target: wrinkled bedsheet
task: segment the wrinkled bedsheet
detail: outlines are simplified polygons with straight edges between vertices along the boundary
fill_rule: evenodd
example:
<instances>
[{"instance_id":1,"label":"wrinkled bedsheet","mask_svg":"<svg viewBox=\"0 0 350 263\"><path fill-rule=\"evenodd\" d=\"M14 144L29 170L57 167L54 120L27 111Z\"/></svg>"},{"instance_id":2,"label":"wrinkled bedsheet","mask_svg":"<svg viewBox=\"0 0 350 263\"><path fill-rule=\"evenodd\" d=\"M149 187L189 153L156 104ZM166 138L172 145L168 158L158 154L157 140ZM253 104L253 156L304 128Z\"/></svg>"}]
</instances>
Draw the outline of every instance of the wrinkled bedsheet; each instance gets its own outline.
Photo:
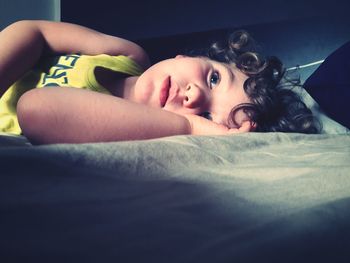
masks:
<instances>
[{"instance_id":1,"label":"wrinkled bedsheet","mask_svg":"<svg viewBox=\"0 0 350 263\"><path fill-rule=\"evenodd\" d=\"M178 136L146 141L140 141L70 145L61 144L44 146L32 146L22 137L0 136L0 262L7 262L242 262L319 262L346 262L350 254L350 133L311 135L280 133L248 133L229 136L204 137L188 136Z\"/></svg>"}]
</instances>

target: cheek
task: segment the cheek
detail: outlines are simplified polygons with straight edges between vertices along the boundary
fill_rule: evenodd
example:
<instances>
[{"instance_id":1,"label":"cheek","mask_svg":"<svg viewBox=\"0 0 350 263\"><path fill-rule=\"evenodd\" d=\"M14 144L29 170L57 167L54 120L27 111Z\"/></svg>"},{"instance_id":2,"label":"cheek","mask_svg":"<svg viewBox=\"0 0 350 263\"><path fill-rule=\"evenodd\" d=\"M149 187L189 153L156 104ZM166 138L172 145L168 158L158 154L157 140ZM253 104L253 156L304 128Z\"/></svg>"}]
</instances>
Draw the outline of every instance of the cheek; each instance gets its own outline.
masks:
<instances>
[{"instance_id":1,"label":"cheek","mask_svg":"<svg viewBox=\"0 0 350 263\"><path fill-rule=\"evenodd\" d=\"M150 98L152 95L154 87L153 86L151 75L147 74L148 75L144 74L146 75L141 75L137 81L134 88L134 97L136 102L144 104L148 104L148 102L150 99Z\"/></svg>"},{"instance_id":2,"label":"cheek","mask_svg":"<svg viewBox=\"0 0 350 263\"><path fill-rule=\"evenodd\" d=\"M216 116L217 122L224 124L225 124L231 127L233 123L231 120L231 113L233 108L240 104L249 102L248 98L243 94L242 94L235 92L226 92L214 97L213 104L212 104L214 109L213 110L217 113ZM238 122L243 119L245 114L242 111L238 111L235 116L235 120Z\"/></svg>"}]
</instances>

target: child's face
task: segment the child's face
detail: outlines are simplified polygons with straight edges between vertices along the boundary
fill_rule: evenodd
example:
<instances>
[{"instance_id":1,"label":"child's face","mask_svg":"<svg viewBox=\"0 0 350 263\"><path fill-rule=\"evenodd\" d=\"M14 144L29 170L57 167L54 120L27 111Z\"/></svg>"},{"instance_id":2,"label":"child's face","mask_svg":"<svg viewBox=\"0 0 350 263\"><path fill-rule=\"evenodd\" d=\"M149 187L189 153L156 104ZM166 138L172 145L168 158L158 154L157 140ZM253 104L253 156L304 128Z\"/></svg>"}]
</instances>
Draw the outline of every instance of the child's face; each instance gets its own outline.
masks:
<instances>
[{"instance_id":1,"label":"child's face","mask_svg":"<svg viewBox=\"0 0 350 263\"><path fill-rule=\"evenodd\" d=\"M228 120L232 108L242 103L249 103L250 101L243 88L243 84L248 77L237 69L234 65L229 65L213 61L206 58L177 56L176 58L165 60L154 65L144 72L139 78L136 83L134 92L134 98L137 102L158 108L162 108L169 111L179 114L187 114L204 115L216 123L232 126Z\"/></svg>"}]
</instances>

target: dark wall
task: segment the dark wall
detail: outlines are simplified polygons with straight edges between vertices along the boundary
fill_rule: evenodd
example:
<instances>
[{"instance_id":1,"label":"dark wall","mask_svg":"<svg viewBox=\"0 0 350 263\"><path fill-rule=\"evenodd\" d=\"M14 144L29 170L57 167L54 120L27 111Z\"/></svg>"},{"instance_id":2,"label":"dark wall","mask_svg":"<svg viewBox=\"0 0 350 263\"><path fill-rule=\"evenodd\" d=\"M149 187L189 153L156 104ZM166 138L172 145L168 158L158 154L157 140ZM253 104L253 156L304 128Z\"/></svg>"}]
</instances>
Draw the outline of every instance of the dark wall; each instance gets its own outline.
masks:
<instances>
[{"instance_id":1,"label":"dark wall","mask_svg":"<svg viewBox=\"0 0 350 263\"><path fill-rule=\"evenodd\" d=\"M150 55L153 62L193 49L205 46L213 40L222 39L235 29L244 28L251 32L261 46L262 51L268 55L275 55L281 58L288 67L307 63L322 59L350 38L350 19L346 12L349 10L348 1L344 0L329 1L323 0L296 0L292 1L280 0L239 0L219 0L215 1L193 0L165 0L161 1L151 0L136 0L114 1L101 0L92 2L83 0L61 0L61 13L62 21L73 22L87 26L103 32L133 40L142 45Z\"/></svg>"},{"instance_id":2,"label":"dark wall","mask_svg":"<svg viewBox=\"0 0 350 263\"><path fill-rule=\"evenodd\" d=\"M265 23L295 19L313 16L336 14L340 12L345 13L348 0L342 0L333 1L326 0L296 0L292 1L280 0L215 0L210 1L202 0L109 0L88 1L84 0L61 0L61 11L62 20L80 23L104 32L121 36L130 39L148 38L195 32Z\"/></svg>"}]
</instances>

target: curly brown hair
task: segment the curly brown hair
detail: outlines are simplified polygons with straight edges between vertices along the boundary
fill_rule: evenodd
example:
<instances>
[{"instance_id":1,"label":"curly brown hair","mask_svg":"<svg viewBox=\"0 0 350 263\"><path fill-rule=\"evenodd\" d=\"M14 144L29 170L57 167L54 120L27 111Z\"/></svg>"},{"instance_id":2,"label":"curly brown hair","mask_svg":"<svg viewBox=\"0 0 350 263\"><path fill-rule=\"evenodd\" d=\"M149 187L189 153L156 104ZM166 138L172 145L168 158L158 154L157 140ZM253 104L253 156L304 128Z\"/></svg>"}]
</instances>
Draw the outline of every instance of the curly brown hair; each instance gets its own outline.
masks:
<instances>
[{"instance_id":1,"label":"curly brown hair","mask_svg":"<svg viewBox=\"0 0 350 263\"><path fill-rule=\"evenodd\" d=\"M303 101L297 92L293 91L293 87L300 85L299 79L288 79L286 72L281 61L276 57L264 57L255 50L257 50L255 42L251 36L244 29L231 34L226 43L216 42L209 48L206 55L213 60L229 64L234 64L242 72L249 77L244 84L244 89L252 103L239 104L231 110L230 118L233 123L236 123L235 118L236 113L241 110L247 114L251 121L256 124L256 131L263 132L289 132L312 133L319 133L321 128L320 123Z\"/></svg>"}]
</instances>

